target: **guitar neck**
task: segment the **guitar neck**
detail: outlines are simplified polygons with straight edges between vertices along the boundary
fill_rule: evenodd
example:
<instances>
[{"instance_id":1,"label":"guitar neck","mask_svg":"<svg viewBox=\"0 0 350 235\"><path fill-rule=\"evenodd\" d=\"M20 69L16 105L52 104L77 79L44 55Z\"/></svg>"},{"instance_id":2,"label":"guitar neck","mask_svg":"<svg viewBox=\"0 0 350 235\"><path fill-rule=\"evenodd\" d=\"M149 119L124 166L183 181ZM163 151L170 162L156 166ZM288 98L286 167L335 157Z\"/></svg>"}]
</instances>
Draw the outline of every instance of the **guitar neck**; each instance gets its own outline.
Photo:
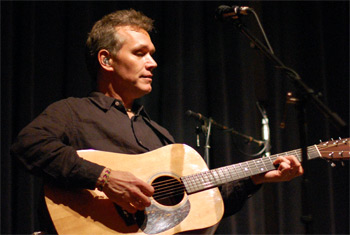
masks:
<instances>
[{"instance_id":1,"label":"guitar neck","mask_svg":"<svg viewBox=\"0 0 350 235\"><path fill-rule=\"evenodd\" d=\"M238 180L255 175L273 170L276 168L273 163L277 157L281 156L294 155L298 158L299 161L302 161L302 151L300 148L295 150L291 151L269 156L240 163L218 168L211 170L199 173L192 175L180 177L183 183L188 194L192 194L219 186L224 184L230 182ZM316 146L316 145L307 147L308 160L320 157L320 154Z\"/></svg>"}]
</instances>

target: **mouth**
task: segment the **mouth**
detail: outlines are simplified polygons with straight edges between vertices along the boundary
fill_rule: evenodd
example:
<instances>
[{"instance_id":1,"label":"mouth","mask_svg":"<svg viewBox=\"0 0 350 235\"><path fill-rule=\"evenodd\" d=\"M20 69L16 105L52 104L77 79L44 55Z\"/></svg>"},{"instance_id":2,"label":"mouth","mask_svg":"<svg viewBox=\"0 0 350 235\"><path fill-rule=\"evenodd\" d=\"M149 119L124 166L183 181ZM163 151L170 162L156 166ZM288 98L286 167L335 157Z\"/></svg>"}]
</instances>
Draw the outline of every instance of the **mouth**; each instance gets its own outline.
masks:
<instances>
[{"instance_id":1,"label":"mouth","mask_svg":"<svg viewBox=\"0 0 350 235\"><path fill-rule=\"evenodd\" d=\"M141 78L148 78L152 79L153 75L154 74L150 74L148 75L141 75Z\"/></svg>"},{"instance_id":2,"label":"mouth","mask_svg":"<svg viewBox=\"0 0 350 235\"><path fill-rule=\"evenodd\" d=\"M148 80L150 82L152 82L152 79L153 75L144 75L140 76L140 78Z\"/></svg>"}]
</instances>

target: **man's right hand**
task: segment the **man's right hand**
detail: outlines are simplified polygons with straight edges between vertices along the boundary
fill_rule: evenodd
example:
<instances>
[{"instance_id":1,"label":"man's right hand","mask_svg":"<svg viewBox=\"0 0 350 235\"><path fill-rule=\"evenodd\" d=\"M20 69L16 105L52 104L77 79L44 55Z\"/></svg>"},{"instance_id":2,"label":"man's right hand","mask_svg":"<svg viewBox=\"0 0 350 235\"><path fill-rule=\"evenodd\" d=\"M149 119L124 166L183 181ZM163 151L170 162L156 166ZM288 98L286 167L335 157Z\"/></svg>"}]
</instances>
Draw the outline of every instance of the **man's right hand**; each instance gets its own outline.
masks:
<instances>
[{"instance_id":1,"label":"man's right hand","mask_svg":"<svg viewBox=\"0 0 350 235\"><path fill-rule=\"evenodd\" d=\"M103 188L103 192L107 195L110 200L117 204L130 213L136 213L137 210L143 210L147 207L151 205L150 197L154 194L154 188L150 185L136 177L132 174L128 172L120 171L111 171L109 179Z\"/></svg>"}]
</instances>

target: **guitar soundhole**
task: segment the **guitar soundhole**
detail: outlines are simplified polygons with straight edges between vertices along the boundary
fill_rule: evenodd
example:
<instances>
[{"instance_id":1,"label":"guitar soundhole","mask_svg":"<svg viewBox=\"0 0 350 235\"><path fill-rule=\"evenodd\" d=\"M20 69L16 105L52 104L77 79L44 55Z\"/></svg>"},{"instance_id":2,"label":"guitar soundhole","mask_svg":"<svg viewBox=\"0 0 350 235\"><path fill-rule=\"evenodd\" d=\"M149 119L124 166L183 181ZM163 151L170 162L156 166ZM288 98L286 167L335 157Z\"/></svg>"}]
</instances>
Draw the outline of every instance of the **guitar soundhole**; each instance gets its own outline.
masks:
<instances>
[{"instance_id":1,"label":"guitar soundhole","mask_svg":"<svg viewBox=\"0 0 350 235\"><path fill-rule=\"evenodd\" d=\"M177 179L173 177L169 176L162 176L157 178L153 181L151 185L154 187L155 191L153 197L157 202L163 205L168 206L172 206L177 204L181 202L184 197L185 192L184 189L184 185Z\"/></svg>"}]
</instances>

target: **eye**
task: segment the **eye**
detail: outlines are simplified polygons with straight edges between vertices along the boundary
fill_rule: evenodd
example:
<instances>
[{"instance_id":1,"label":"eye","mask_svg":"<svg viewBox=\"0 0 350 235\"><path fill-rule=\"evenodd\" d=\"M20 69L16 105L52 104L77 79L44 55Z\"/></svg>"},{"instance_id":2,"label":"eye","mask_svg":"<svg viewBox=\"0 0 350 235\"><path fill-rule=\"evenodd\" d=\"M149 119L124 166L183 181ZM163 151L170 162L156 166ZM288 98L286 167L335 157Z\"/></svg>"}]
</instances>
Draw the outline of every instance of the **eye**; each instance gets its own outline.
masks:
<instances>
[{"instance_id":1,"label":"eye","mask_svg":"<svg viewBox=\"0 0 350 235\"><path fill-rule=\"evenodd\" d=\"M146 53L143 51L136 51L135 54L136 56L140 56L141 57L145 55Z\"/></svg>"}]
</instances>

